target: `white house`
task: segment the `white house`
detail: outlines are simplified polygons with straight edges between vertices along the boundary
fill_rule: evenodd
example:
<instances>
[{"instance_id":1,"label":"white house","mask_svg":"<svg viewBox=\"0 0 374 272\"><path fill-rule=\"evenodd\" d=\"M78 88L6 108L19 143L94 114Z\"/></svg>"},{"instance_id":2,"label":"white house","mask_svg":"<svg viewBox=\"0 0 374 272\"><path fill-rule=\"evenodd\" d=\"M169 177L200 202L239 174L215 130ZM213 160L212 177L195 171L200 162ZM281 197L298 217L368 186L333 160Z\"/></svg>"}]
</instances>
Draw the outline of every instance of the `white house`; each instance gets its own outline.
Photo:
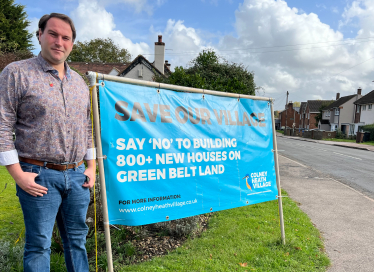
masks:
<instances>
[{"instance_id":1,"label":"white house","mask_svg":"<svg viewBox=\"0 0 374 272\"><path fill-rule=\"evenodd\" d=\"M362 97L354 103L356 107L355 119L355 123L356 127L360 127L361 126L370 124L374 124L374 111L373 107L374 103L374 90Z\"/></svg>"},{"instance_id":2,"label":"white house","mask_svg":"<svg viewBox=\"0 0 374 272\"><path fill-rule=\"evenodd\" d=\"M162 40L162 35L158 35L158 42L155 42L155 58L153 63L149 62L144 56L140 55L137 56L123 71L119 73L119 76L129 78L143 80L148 81L152 81L155 75L163 76L167 76L171 74L170 65L167 60L165 62L165 44Z\"/></svg>"},{"instance_id":3,"label":"white house","mask_svg":"<svg viewBox=\"0 0 374 272\"><path fill-rule=\"evenodd\" d=\"M361 88L359 88L356 94L340 97L340 93L337 93L336 101L331 104L323 109L322 114L323 119L329 117L330 119L331 131L336 131L334 130L340 129L344 134L348 135L352 135L356 134L358 128L355 124L355 102L362 97L361 92Z\"/></svg>"}]
</instances>

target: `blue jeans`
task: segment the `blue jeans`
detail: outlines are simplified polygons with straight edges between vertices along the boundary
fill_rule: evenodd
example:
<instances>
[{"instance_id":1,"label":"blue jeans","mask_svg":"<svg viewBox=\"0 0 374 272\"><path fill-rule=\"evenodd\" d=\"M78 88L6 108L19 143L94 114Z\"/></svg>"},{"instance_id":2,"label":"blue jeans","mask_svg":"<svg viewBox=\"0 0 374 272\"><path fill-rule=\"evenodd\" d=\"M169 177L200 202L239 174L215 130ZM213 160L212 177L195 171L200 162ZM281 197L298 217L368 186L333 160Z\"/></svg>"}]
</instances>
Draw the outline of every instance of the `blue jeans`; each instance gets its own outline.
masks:
<instances>
[{"instance_id":1,"label":"blue jeans","mask_svg":"<svg viewBox=\"0 0 374 272\"><path fill-rule=\"evenodd\" d=\"M84 164L75 169L71 169L64 171L53 170L47 168L26 163L20 162L21 167L24 172L32 172L38 174L34 181L38 184L48 188L48 193L40 197L35 197L30 195L17 186L17 193L22 209L24 218L26 233L26 237L24 253L24 272L32 272L36 271L41 272L50 271L50 250L53 227L56 219L64 247L66 267L69 272L80 272L89 271L87 255L85 245L88 228L85 223L87 210L90 199L90 193L89 189L82 186L86 180Z\"/></svg>"}]
</instances>

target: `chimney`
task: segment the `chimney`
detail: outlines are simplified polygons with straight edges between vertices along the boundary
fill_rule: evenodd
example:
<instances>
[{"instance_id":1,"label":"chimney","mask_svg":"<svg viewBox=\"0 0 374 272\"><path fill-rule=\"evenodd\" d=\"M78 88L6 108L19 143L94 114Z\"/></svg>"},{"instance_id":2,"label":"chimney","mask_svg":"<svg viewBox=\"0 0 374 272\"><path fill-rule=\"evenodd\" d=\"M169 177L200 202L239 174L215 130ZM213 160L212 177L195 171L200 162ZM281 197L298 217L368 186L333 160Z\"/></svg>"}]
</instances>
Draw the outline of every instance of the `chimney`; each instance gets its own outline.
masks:
<instances>
[{"instance_id":1,"label":"chimney","mask_svg":"<svg viewBox=\"0 0 374 272\"><path fill-rule=\"evenodd\" d=\"M362 90L360 86L357 91L357 94L360 95L361 95L361 92Z\"/></svg>"},{"instance_id":2,"label":"chimney","mask_svg":"<svg viewBox=\"0 0 374 272\"><path fill-rule=\"evenodd\" d=\"M155 55L154 66L163 74L164 74L164 70L165 54L165 44L166 43L162 42L162 35L158 35L158 42L155 42Z\"/></svg>"},{"instance_id":3,"label":"chimney","mask_svg":"<svg viewBox=\"0 0 374 272\"><path fill-rule=\"evenodd\" d=\"M340 96L340 93L337 93L336 96L336 100L339 100Z\"/></svg>"},{"instance_id":4,"label":"chimney","mask_svg":"<svg viewBox=\"0 0 374 272\"><path fill-rule=\"evenodd\" d=\"M172 65L168 63L168 60L165 60L165 64L168 68L169 67L171 66Z\"/></svg>"}]
</instances>

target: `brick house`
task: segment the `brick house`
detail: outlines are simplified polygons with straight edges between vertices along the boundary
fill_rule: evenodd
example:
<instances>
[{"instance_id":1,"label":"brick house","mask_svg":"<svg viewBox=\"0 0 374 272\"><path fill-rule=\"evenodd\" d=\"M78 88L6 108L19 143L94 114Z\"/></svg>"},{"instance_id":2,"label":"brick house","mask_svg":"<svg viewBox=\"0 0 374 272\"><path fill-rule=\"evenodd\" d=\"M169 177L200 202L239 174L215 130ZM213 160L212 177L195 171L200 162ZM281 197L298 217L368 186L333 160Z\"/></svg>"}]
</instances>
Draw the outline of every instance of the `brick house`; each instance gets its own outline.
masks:
<instances>
[{"instance_id":1,"label":"brick house","mask_svg":"<svg viewBox=\"0 0 374 272\"><path fill-rule=\"evenodd\" d=\"M307 102L301 102L300 106L299 115L300 115L299 128L306 128L305 121L306 123L306 110Z\"/></svg>"},{"instance_id":2,"label":"brick house","mask_svg":"<svg viewBox=\"0 0 374 272\"><path fill-rule=\"evenodd\" d=\"M155 59L152 63L143 56L139 54L131 63L95 63L73 62L69 62L68 65L74 68L84 75L88 71L92 71L104 74L108 74L117 76L148 81L153 81L153 77L157 74L158 75L163 75L167 76L171 74L170 65L166 59L165 61L165 44L162 40L162 35L158 35L158 42L155 42Z\"/></svg>"},{"instance_id":3,"label":"brick house","mask_svg":"<svg viewBox=\"0 0 374 272\"><path fill-rule=\"evenodd\" d=\"M326 100L308 100L306 103L304 124L304 128L309 129L318 129L318 125L316 120L316 116L320 113L320 109L323 105L324 103L329 104L334 101Z\"/></svg>"},{"instance_id":4,"label":"brick house","mask_svg":"<svg viewBox=\"0 0 374 272\"><path fill-rule=\"evenodd\" d=\"M299 109L301 108L297 107L293 108L293 104L291 101L289 104L285 106L285 110L284 110L281 112L279 112L280 126L282 127L297 128L299 127L300 120ZM286 118L286 111L287 113L287 121Z\"/></svg>"}]
</instances>

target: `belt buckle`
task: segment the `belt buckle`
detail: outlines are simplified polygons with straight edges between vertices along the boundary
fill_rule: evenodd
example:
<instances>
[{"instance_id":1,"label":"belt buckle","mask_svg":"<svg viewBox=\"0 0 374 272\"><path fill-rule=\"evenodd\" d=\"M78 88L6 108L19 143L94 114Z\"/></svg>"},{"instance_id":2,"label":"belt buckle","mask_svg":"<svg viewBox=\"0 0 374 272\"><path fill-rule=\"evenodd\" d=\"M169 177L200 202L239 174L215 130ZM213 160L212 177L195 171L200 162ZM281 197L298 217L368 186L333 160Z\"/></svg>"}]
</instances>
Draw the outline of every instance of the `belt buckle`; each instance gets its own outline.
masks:
<instances>
[{"instance_id":1,"label":"belt buckle","mask_svg":"<svg viewBox=\"0 0 374 272\"><path fill-rule=\"evenodd\" d=\"M68 170L69 168L68 167L70 163L68 162L63 163L59 164L66 167L65 168L64 170Z\"/></svg>"}]
</instances>

